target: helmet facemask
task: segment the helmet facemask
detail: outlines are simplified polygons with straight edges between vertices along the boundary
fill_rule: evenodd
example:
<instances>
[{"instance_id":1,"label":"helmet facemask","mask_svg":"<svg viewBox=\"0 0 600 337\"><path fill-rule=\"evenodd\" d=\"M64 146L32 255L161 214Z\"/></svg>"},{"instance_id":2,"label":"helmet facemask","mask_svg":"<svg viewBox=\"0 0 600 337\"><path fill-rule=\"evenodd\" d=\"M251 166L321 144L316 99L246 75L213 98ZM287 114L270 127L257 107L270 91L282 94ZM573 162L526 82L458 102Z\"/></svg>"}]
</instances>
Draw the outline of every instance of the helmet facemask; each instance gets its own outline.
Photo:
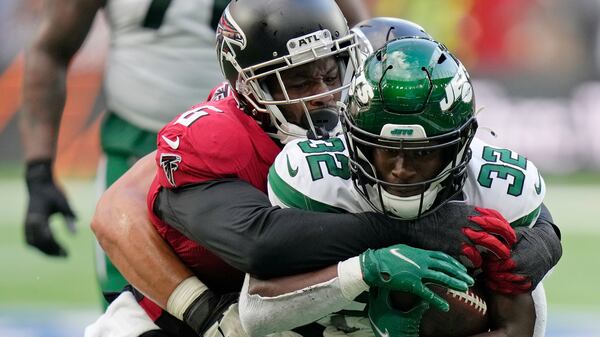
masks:
<instances>
[{"instance_id":1,"label":"helmet facemask","mask_svg":"<svg viewBox=\"0 0 600 337\"><path fill-rule=\"evenodd\" d=\"M477 128L471 84L465 69L443 46L429 39L419 38L393 40L365 61L365 71L354 77L350 89L350 100L343 119L344 130L349 144L350 164L354 183L358 191L375 209L392 216L407 219L419 217L433 211L459 193L466 178L466 167L471 155L469 146ZM391 176L392 167L387 167L388 177L376 163L374 154L391 153L402 158L402 164L406 160L412 160L416 164L412 177ZM436 158L429 166L423 166L427 158ZM450 98L448 90L457 90L458 94L453 91ZM389 163L399 162L395 159Z\"/></svg>"},{"instance_id":2,"label":"helmet facemask","mask_svg":"<svg viewBox=\"0 0 600 337\"><path fill-rule=\"evenodd\" d=\"M222 72L241 98L247 113L251 114L263 127L266 131L273 129L281 138L314 136L321 137L335 134L339 119L339 113L335 102L348 85L343 83L335 87L328 85L321 88L311 88L302 95L294 96L286 85L286 72L321 60L331 58L338 61L338 76L343 81L347 68L355 69L362 62L358 59L356 38L349 30L346 19L334 0L304 0L300 1L278 0L269 1L255 0L232 0L223 12L216 31L216 49ZM299 118L295 113L294 124L289 120L286 109L302 113L305 118ZM318 113L317 99L333 106Z\"/></svg>"},{"instance_id":3,"label":"helmet facemask","mask_svg":"<svg viewBox=\"0 0 600 337\"><path fill-rule=\"evenodd\" d=\"M348 140L350 156L350 166L354 183L362 197L370 203L373 208L390 216L405 219L416 218L433 212L446 201L452 199L462 188L466 175L466 166L471 156L469 146L476 129L476 122L474 118L460 129L447 135L428 137L421 137L419 125L389 125L388 130L401 130L416 133L420 136L415 138L388 136L372 134L356 128L348 119L349 115L345 114L344 119ZM374 159L376 151L385 151L393 154L400 153L406 160L416 161L433 156L439 157L439 164L433 169L435 173L423 180L407 183L394 183L385 180L385 175L377 166Z\"/></svg>"},{"instance_id":4,"label":"helmet facemask","mask_svg":"<svg viewBox=\"0 0 600 337\"><path fill-rule=\"evenodd\" d=\"M337 39L332 39L331 34L328 30L322 30L304 36L293 39L287 42L289 54L281 56L269 61L239 70L237 89L257 113L269 113L271 123L277 130L277 137L284 143L295 138L327 138L341 133L341 127L339 123L339 110L336 104L325 105L321 108L308 108L312 101L321 100L325 97L334 96L338 102L342 93L350 84L341 82L350 62L356 68L360 62L357 54L355 38L353 34ZM339 85L314 95L302 96L293 95L285 83L286 76L304 66L317 62L326 62L330 57L335 63L335 71ZM286 110L292 105L301 106L302 116L294 118ZM278 98L273 97L279 92Z\"/></svg>"}]
</instances>

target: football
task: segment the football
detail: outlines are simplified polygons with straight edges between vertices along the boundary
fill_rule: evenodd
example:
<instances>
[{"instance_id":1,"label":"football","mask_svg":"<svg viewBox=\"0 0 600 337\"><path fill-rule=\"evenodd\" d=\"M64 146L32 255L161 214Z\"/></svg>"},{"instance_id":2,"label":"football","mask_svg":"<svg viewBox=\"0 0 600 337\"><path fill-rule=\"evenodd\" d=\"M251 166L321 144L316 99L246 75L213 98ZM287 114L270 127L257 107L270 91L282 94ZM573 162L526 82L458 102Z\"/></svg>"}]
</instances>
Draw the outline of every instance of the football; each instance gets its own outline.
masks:
<instances>
[{"instance_id":1,"label":"football","mask_svg":"<svg viewBox=\"0 0 600 337\"><path fill-rule=\"evenodd\" d=\"M426 311L421 321L420 332L420 336L429 337L448 337L467 336L488 331L489 329L488 312L484 294L479 287L475 286L470 288L467 292L459 292L451 290L435 285L429 285L429 288L442 297L450 304L450 310L447 312L443 312L435 308L431 308ZM401 292L392 292L390 296L390 302L393 307L400 310L406 311L413 307L420 299L414 295Z\"/></svg>"}]
</instances>

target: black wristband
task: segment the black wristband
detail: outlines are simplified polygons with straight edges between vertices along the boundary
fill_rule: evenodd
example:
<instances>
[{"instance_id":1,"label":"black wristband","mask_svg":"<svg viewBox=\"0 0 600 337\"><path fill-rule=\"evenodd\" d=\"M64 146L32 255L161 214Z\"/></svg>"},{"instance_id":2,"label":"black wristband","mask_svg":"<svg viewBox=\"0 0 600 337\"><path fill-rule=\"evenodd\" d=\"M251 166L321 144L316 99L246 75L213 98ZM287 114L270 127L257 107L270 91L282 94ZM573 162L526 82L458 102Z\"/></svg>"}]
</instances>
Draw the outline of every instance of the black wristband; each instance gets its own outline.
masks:
<instances>
[{"instance_id":1,"label":"black wristband","mask_svg":"<svg viewBox=\"0 0 600 337\"><path fill-rule=\"evenodd\" d=\"M186 310L183 315L184 320L194 331L200 335L203 335L214 323L219 321L226 310L234 303L236 303L240 293L229 293L221 295L216 294L209 290L207 290L197 298L192 303Z\"/></svg>"},{"instance_id":2,"label":"black wristband","mask_svg":"<svg viewBox=\"0 0 600 337\"><path fill-rule=\"evenodd\" d=\"M186 310L183 315L184 320L192 329L198 333L203 333L207 326L205 326L208 320L211 316L211 312L214 306L216 301L218 301L218 296L208 289L199 296L194 301Z\"/></svg>"}]
</instances>

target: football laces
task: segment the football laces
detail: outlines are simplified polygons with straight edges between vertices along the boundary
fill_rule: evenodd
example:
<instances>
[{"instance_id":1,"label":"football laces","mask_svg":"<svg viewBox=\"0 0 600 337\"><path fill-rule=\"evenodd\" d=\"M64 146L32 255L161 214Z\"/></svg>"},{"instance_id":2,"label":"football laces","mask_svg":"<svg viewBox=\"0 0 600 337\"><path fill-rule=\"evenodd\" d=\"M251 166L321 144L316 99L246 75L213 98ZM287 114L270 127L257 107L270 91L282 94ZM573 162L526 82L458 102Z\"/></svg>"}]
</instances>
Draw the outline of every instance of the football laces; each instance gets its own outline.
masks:
<instances>
[{"instance_id":1,"label":"football laces","mask_svg":"<svg viewBox=\"0 0 600 337\"><path fill-rule=\"evenodd\" d=\"M482 315L485 315L487 311L487 305L485 301L480 297L472 291L470 289L465 292L461 292L450 289L447 289L447 293L451 295L454 298L466 303L482 313Z\"/></svg>"}]
</instances>

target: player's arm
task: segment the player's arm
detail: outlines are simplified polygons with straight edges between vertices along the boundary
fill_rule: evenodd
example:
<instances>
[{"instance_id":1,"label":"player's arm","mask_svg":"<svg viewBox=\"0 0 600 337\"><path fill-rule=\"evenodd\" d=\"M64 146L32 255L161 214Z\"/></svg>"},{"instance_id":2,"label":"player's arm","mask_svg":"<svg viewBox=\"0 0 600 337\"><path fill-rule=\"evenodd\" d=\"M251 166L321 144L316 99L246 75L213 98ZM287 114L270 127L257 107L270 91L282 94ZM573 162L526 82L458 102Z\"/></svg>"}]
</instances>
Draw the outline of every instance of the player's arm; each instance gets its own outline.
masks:
<instances>
[{"instance_id":1,"label":"player's arm","mask_svg":"<svg viewBox=\"0 0 600 337\"><path fill-rule=\"evenodd\" d=\"M52 172L52 164L55 154L59 126L66 95L66 77L68 65L86 37L96 14L103 1L99 0L55 0L45 2L42 22L33 43L26 52L23 94L23 104L21 110L20 129L26 164L26 179L30 198L26 217L25 230L27 243L39 249L46 254L56 256L66 256L66 252L55 240L48 226L48 217L54 213L62 213L71 227L75 217L63 193L55 184Z\"/></svg>"},{"instance_id":2,"label":"player's arm","mask_svg":"<svg viewBox=\"0 0 600 337\"><path fill-rule=\"evenodd\" d=\"M513 296L509 296L496 293L490 293L487 297L486 301L490 312L490 316L492 327L491 331L486 333L478 334L471 337L528 337L533 336L536 317L533 300L530 293L525 293Z\"/></svg>"},{"instance_id":3,"label":"player's arm","mask_svg":"<svg viewBox=\"0 0 600 337\"><path fill-rule=\"evenodd\" d=\"M218 319L224 310L237 299L237 294L228 294L219 296L208 289L180 260L158 233L148 218L146 202L146 196L156 169L153 158L156 152L152 152L141 159L122 176L101 196L91 223L91 227L100 244L108 256L125 278L138 290L174 316L184 321L198 332L203 331Z\"/></svg>"},{"instance_id":4,"label":"player's arm","mask_svg":"<svg viewBox=\"0 0 600 337\"><path fill-rule=\"evenodd\" d=\"M154 205L154 211L156 215L191 239L201 244L217 254L230 264L238 269L263 278L296 274L325 267L359 254L371 246L385 247L393 244L393 224L385 220L381 226L375 226L372 219L362 214L331 214L273 207L265 194L244 181L233 179L222 179L176 189L162 189L156 199ZM385 231L382 227L389 227L390 235L386 235ZM375 214L374 218L387 219Z\"/></svg>"},{"instance_id":5,"label":"player's arm","mask_svg":"<svg viewBox=\"0 0 600 337\"><path fill-rule=\"evenodd\" d=\"M447 311L449 307L447 302L429 289L425 282L465 292L467 286L473 285L473 279L466 274L466 268L457 261L444 253L423 250L400 244L376 250L368 250L363 254L318 271L267 280L261 280L248 276L240 294L239 311L242 326L251 335L261 335L288 330L313 322L327 315L344 309L359 295L372 287L384 287L416 295L436 309ZM290 315L290 310L296 314Z\"/></svg>"},{"instance_id":6,"label":"player's arm","mask_svg":"<svg viewBox=\"0 0 600 337\"><path fill-rule=\"evenodd\" d=\"M106 191L101 196L92 219L91 228L103 249L111 260L127 280L143 293L163 308L166 308L169 297L175 288L184 280L192 275L157 232L147 216L146 195L156 171L153 158L154 152L141 159Z\"/></svg>"},{"instance_id":7,"label":"player's arm","mask_svg":"<svg viewBox=\"0 0 600 337\"><path fill-rule=\"evenodd\" d=\"M518 241L512 248L510 257L504 258L491 258L489 263L483 266L487 274L487 287L495 291L507 294L515 294L532 291L546 274L559 260L562 254L562 249L560 239L560 232L543 202L546 191L545 182L535 164L519 154L507 149L498 149L484 144L476 138L472 147L474 165L485 165L489 159L503 166L512 162L497 153L509 154L511 158L519 158L510 170L515 170L514 178L519 177L519 191L510 191L511 180L494 178L491 189L481 185L480 179L472 187L480 188L480 204L497 209L511 224L515 229Z\"/></svg>"},{"instance_id":8,"label":"player's arm","mask_svg":"<svg viewBox=\"0 0 600 337\"><path fill-rule=\"evenodd\" d=\"M540 207L540 213L533 227L520 227L515 230L518 240L511 252L511 256L507 259L501 259L493 258L483 267L487 278L486 286L496 292L507 294L516 294L525 293L535 289L545 276L558 262L562 255L562 248L560 232L546 206L543 203Z\"/></svg>"},{"instance_id":9,"label":"player's arm","mask_svg":"<svg viewBox=\"0 0 600 337\"><path fill-rule=\"evenodd\" d=\"M477 250L460 229L468 227L484 236L485 227L508 240L514 240L514 234L510 226L480 225L470 220L469 216L479 214L472 207L459 203L445 206L444 210L415 221L400 222L378 213L337 214L273 207L265 194L245 182L234 179L223 179L175 189L162 189L154 204L154 213L164 221L191 239L208 248L236 268L262 278L267 278L301 273L325 267L358 255L370 248L381 248L401 243L425 249L442 251L454 257L463 255L462 248L469 246L466 256L476 255ZM500 241L488 234L481 244L489 249L496 249L504 257L508 257L509 251ZM439 228L435 234L426 230Z\"/></svg>"},{"instance_id":10,"label":"player's arm","mask_svg":"<svg viewBox=\"0 0 600 337\"><path fill-rule=\"evenodd\" d=\"M363 0L336 0L337 3L347 20L350 27L354 26L357 23L370 18L370 14Z\"/></svg>"}]
</instances>

